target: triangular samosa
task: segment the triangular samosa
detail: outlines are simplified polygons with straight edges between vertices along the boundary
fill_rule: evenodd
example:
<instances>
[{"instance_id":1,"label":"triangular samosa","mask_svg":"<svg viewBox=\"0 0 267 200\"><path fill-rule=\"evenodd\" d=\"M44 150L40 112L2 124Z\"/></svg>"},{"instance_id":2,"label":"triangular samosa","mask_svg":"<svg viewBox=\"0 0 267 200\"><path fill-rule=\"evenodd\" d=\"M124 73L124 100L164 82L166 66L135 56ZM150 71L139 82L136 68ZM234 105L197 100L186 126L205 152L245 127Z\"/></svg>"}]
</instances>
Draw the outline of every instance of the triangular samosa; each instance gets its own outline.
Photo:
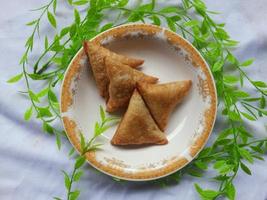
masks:
<instances>
[{"instance_id":1,"label":"triangular samosa","mask_svg":"<svg viewBox=\"0 0 267 200\"><path fill-rule=\"evenodd\" d=\"M177 104L183 100L183 99L188 93L190 89L192 84L192 80L186 80L184 81L179 81L163 84L150 84L142 82L138 82L137 87L140 93L149 109L151 113L158 125L161 130L164 131L167 125L169 117L171 113Z\"/></svg>"},{"instance_id":2,"label":"triangular samosa","mask_svg":"<svg viewBox=\"0 0 267 200\"><path fill-rule=\"evenodd\" d=\"M144 60L140 59L131 58L126 56L117 54L101 46L89 41L85 41L83 44L84 49L89 59L97 86L99 90L100 95L105 98L107 99L108 97L108 87L109 81L106 72L106 68L104 62L105 57L109 57L117 61L128 65L135 68L136 67L142 64L143 64Z\"/></svg>"},{"instance_id":3,"label":"triangular samosa","mask_svg":"<svg viewBox=\"0 0 267 200\"><path fill-rule=\"evenodd\" d=\"M153 77L145 74L128 66L109 57L106 57L105 62L108 77L110 82L109 85L109 97L106 110L109 112L114 112L120 109L121 108L125 108L128 104L132 94L136 86L137 81L151 83L156 83L158 79L158 78Z\"/></svg>"},{"instance_id":4,"label":"triangular samosa","mask_svg":"<svg viewBox=\"0 0 267 200\"><path fill-rule=\"evenodd\" d=\"M111 141L112 145L131 145L152 144L167 144L168 142L165 135L158 127L151 115L142 98L136 89L132 96L127 110L116 132Z\"/></svg>"}]
</instances>

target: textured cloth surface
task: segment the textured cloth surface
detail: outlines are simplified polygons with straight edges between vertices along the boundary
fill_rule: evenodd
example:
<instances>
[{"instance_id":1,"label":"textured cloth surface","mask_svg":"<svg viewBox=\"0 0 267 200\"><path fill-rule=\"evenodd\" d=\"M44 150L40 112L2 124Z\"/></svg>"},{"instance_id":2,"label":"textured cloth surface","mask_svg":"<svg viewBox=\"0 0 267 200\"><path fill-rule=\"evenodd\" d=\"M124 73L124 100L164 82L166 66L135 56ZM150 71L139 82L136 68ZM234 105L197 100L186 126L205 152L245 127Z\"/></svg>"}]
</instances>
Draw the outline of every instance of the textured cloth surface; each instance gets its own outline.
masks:
<instances>
[{"instance_id":1,"label":"textured cloth surface","mask_svg":"<svg viewBox=\"0 0 267 200\"><path fill-rule=\"evenodd\" d=\"M68 141L64 141L61 152L57 150L54 136L47 135L42 133L40 121L33 119L28 124L23 121L23 113L30 104L26 98L15 91L24 89L23 81L11 86L5 82L11 76L19 72L18 61L24 50L23 48L26 37L31 33L31 28L23 25L40 14L36 12L29 12L30 9L35 8L46 2L45 0L14 0L2 2L0 16L0 106L0 178L0 200L22 200L26 199L45 200L50 199L54 196L64 197L65 191L61 169L68 171L72 170L73 162L68 159L67 153L71 146ZM234 53L242 60L252 57L256 59L253 67L246 69L253 79L261 79L266 81L267 75L267 28L266 24L267 14L267 0L254 1L246 0L230 0L220 1L208 0L207 4L210 9L223 13L214 18L227 23L226 28L232 37L240 41L240 46ZM148 199L161 199L168 200L181 199L186 200L199 199L194 187L194 183L198 182L204 187L214 188L215 184L207 180L188 177L184 177L179 184L162 188L146 183L116 183L108 176L94 172L94 170L85 170L85 174L77 186L82 190L80 199L92 199L96 200L109 199L123 200ZM252 176L248 176L241 171L235 181L238 200L267 200L267 163L256 161L252 168ZM60 6L57 15L64 24L72 19L73 13L67 4L59 1ZM254 124L248 124L249 128L259 137L266 136L266 118ZM48 24L44 24L41 29L41 33L51 36L52 32ZM223 125L222 120L218 118L215 127L213 137ZM40 49L36 48L32 58L37 58ZM161 5L165 3L161 0ZM177 1L167 1L168 3Z\"/></svg>"}]
</instances>

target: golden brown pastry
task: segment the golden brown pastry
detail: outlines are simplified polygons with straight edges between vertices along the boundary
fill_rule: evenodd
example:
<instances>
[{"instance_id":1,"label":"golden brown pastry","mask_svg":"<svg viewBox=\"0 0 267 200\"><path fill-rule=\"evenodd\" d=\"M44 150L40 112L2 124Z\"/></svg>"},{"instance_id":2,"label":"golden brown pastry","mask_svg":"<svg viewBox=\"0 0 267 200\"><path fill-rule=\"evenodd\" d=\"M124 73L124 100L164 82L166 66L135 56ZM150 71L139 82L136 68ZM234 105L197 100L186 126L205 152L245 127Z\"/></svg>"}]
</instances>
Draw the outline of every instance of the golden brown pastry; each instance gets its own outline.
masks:
<instances>
[{"instance_id":1,"label":"golden brown pastry","mask_svg":"<svg viewBox=\"0 0 267 200\"><path fill-rule=\"evenodd\" d=\"M145 74L140 71L134 69L110 57L106 57L105 62L108 77L110 82L109 85L109 97L106 110L109 112L114 112L120 109L121 108L125 108L128 104L132 94L136 86L137 81L151 83L156 83L158 79L158 78L153 77Z\"/></svg>"},{"instance_id":2,"label":"golden brown pastry","mask_svg":"<svg viewBox=\"0 0 267 200\"><path fill-rule=\"evenodd\" d=\"M117 54L101 46L89 41L85 41L83 44L84 49L89 59L97 86L99 90L100 95L105 98L107 99L108 97L108 87L109 81L106 73L106 69L104 63L104 61L105 57L109 57L117 61L128 65L132 67L136 67L142 64L143 64L144 60L140 59L131 58L126 56Z\"/></svg>"},{"instance_id":3,"label":"golden brown pastry","mask_svg":"<svg viewBox=\"0 0 267 200\"><path fill-rule=\"evenodd\" d=\"M116 132L111 141L112 145L131 145L152 144L167 144L168 142L165 135L158 127L151 115L142 98L136 89L135 90L132 96L127 110Z\"/></svg>"},{"instance_id":4,"label":"golden brown pastry","mask_svg":"<svg viewBox=\"0 0 267 200\"><path fill-rule=\"evenodd\" d=\"M183 100L183 99L188 93L190 89L192 84L192 80L186 80L184 81L180 81L163 84L150 84L142 82L138 82L137 87L140 93L149 109L151 113L158 125L161 130L164 131L167 125L169 117L171 113L177 104Z\"/></svg>"}]
</instances>

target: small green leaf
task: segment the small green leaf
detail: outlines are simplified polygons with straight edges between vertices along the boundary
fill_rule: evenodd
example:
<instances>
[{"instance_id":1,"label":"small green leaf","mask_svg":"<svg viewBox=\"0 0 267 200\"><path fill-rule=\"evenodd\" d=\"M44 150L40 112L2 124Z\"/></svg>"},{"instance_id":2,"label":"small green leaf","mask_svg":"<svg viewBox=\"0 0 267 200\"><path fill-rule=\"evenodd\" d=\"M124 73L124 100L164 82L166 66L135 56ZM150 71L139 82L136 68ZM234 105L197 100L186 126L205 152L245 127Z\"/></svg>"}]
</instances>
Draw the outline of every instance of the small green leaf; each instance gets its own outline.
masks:
<instances>
[{"instance_id":1,"label":"small green leaf","mask_svg":"<svg viewBox=\"0 0 267 200\"><path fill-rule=\"evenodd\" d=\"M118 4L119 7L124 7L128 4L129 0L120 0Z\"/></svg>"},{"instance_id":2,"label":"small green leaf","mask_svg":"<svg viewBox=\"0 0 267 200\"><path fill-rule=\"evenodd\" d=\"M221 193L219 191L209 190L204 190L197 184L195 184L195 187L197 191L203 200L211 200L213 199Z\"/></svg>"},{"instance_id":3,"label":"small green leaf","mask_svg":"<svg viewBox=\"0 0 267 200\"><path fill-rule=\"evenodd\" d=\"M9 83L13 83L17 82L22 78L23 74L24 73L20 73L20 74L14 76L10 78L7 82Z\"/></svg>"},{"instance_id":4,"label":"small green leaf","mask_svg":"<svg viewBox=\"0 0 267 200\"><path fill-rule=\"evenodd\" d=\"M228 53L227 58L228 61L233 64L237 64L238 62L238 61L234 55L230 53Z\"/></svg>"},{"instance_id":5,"label":"small green leaf","mask_svg":"<svg viewBox=\"0 0 267 200\"><path fill-rule=\"evenodd\" d=\"M260 100L260 105L259 105L261 109L264 109L266 105L266 101L264 96L262 96Z\"/></svg>"},{"instance_id":6,"label":"small green leaf","mask_svg":"<svg viewBox=\"0 0 267 200\"><path fill-rule=\"evenodd\" d=\"M55 15L56 12L57 4L57 0L54 0L53 5L53 11Z\"/></svg>"},{"instance_id":7,"label":"small green leaf","mask_svg":"<svg viewBox=\"0 0 267 200\"><path fill-rule=\"evenodd\" d=\"M239 114L233 111L229 111L228 114L229 118L232 120L237 121L241 121Z\"/></svg>"},{"instance_id":8,"label":"small green leaf","mask_svg":"<svg viewBox=\"0 0 267 200\"><path fill-rule=\"evenodd\" d=\"M159 12L162 13L174 13L179 12L178 5L177 7L171 6L167 7L166 7L160 10Z\"/></svg>"},{"instance_id":9,"label":"small green leaf","mask_svg":"<svg viewBox=\"0 0 267 200\"><path fill-rule=\"evenodd\" d=\"M249 175L251 175L252 174L250 170L245 164L241 162L240 165L242 170Z\"/></svg>"},{"instance_id":10,"label":"small green leaf","mask_svg":"<svg viewBox=\"0 0 267 200\"><path fill-rule=\"evenodd\" d=\"M196 177L202 177L203 175L201 172L194 169L188 169L187 172L189 175Z\"/></svg>"},{"instance_id":11,"label":"small green leaf","mask_svg":"<svg viewBox=\"0 0 267 200\"><path fill-rule=\"evenodd\" d=\"M80 139L81 149L83 153L86 149L85 148L85 139L82 133L80 133Z\"/></svg>"},{"instance_id":12,"label":"small green leaf","mask_svg":"<svg viewBox=\"0 0 267 200\"><path fill-rule=\"evenodd\" d=\"M47 36L45 36L45 49L48 49L48 46L49 44Z\"/></svg>"},{"instance_id":13,"label":"small green leaf","mask_svg":"<svg viewBox=\"0 0 267 200\"><path fill-rule=\"evenodd\" d=\"M250 59L248 60L247 60L240 64L240 66L245 67L249 66L250 65L254 62L254 59Z\"/></svg>"},{"instance_id":14,"label":"small green leaf","mask_svg":"<svg viewBox=\"0 0 267 200\"><path fill-rule=\"evenodd\" d=\"M56 143L59 151L61 148L61 141L60 134L56 133Z\"/></svg>"},{"instance_id":15,"label":"small green leaf","mask_svg":"<svg viewBox=\"0 0 267 200\"><path fill-rule=\"evenodd\" d=\"M54 131L53 127L48 124L49 123L43 122L43 130L48 133L51 134L55 133L54 132Z\"/></svg>"},{"instance_id":16,"label":"small green leaf","mask_svg":"<svg viewBox=\"0 0 267 200\"><path fill-rule=\"evenodd\" d=\"M71 148L68 154L69 157L72 156L75 151L75 149L73 148Z\"/></svg>"},{"instance_id":17,"label":"small green leaf","mask_svg":"<svg viewBox=\"0 0 267 200\"><path fill-rule=\"evenodd\" d=\"M101 121L103 122L104 121L106 117L105 112L102 106L100 106L100 111Z\"/></svg>"},{"instance_id":18,"label":"small green leaf","mask_svg":"<svg viewBox=\"0 0 267 200\"><path fill-rule=\"evenodd\" d=\"M44 117L52 117L53 116L49 109L49 107L38 107L37 110L38 108L38 113L37 118Z\"/></svg>"},{"instance_id":19,"label":"small green leaf","mask_svg":"<svg viewBox=\"0 0 267 200\"><path fill-rule=\"evenodd\" d=\"M196 166L197 167L200 169L204 170L208 169L208 167L207 163L201 161L197 161L194 163Z\"/></svg>"},{"instance_id":20,"label":"small green leaf","mask_svg":"<svg viewBox=\"0 0 267 200\"><path fill-rule=\"evenodd\" d=\"M247 92L239 90L237 90L233 92L234 96L238 98L246 98L250 96Z\"/></svg>"},{"instance_id":21,"label":"small green leaf","mask_svg":"<svg viewBox=\"0 0 267 200\"><path fill-rule=\"evenodd\" d=\"M253 158L249 151L243 148L239 148L238 150L241 156L248 161L248 162L253 163Z\"/></svg>"},{"instance_id":22,"label":"small green leaf","mask_svg":"<svg viewBox=\"0 0 267 200\"><path fill-rule=\"evenodd\" d=\"M77 169L81 167L85 162L85 157L83 156L81 156L77 158L75 164L75 169Z\"/></svg>"},{"instance_id":23,"label":"small green leaf","mask_svg":"<svg viewBox=\"0 0 267 200\"><path fill-rule=\"evenodd\" d=\"M62 37L68 33L70 29L70 27L68 26L64 28L63 28L60 33L60 37Z\"/></svg>"},{"instance_id":24,"label":"small green leaf","mask_svg":"<svg viewBox=\"0 0 267 200\"><path fill-rule=\"evenodd\" d=\"M238 82L239 78L238 80L238 77L231 75L225 75L223 78L224 82L230 84L234 84L234 83Z\"/></svg>"},{"instance_id":25,"label":"small green leaf","mask_svg":"<svg viewBox=\"0 0 267 200\"><path fill-rule=\"evenodd\" d=\"M153 24L160 26L161 23L160 18L155 15L154 14L151 18L153 22Z\"/></svg>"},{"instance_id":26,"label":"small green leaf","mask_svg":"<svg viewBox=\"0 0 267 200\"><path fill-rule=\"evenodd\" d=\"M223 60L219 60L213 65L212 70L214 72L220 71L224 64Z\"/></svg>"},{"instance_id":27,"label":"small green leaf","mask_svg":"<svg viewBox=\"0 0 267 200\"><path fill-rule=\"evenodd\" d=\"M68 175L65 171L62 171L64 175L64 181L66 189L69 190L71 183L70 177Z\"/></svg>"},{"instance_id":28,"label":"small green leaf","mask_svg":"<svg viewBox=\"0 0 267 200\"><path fill-rule=\"evenodd\" d=\"M226 192L227 196L229 199L230 200L235 200L235 197L236 193L234 185L231 183L229 183L226 188Z\"/></svg>"},{"instance_id":29,"label":"small green leaf","mask_svg":"<svg viewBox=\"0 0 267 200\"><path fill-rule=\"evenodd\" d=\"M30 109L29 107L24 114L24 120L28 121L31 117L32 115L33 108L31 105Z\"/></svg>"},{"instance_id":30,"label":"small green leaf","mask_svg":"<svg viewBox=\"0 0 267 200\"><path fill-rule=\"evenodd\" d=\"M265 82L261 81L253 81L253 84L257 86L257 87L266 88L267 86L267 84Z\"/></svg>"},{"instance_id":31,"label":"small green leaf","mask_svg":"<svg viewBox=\"0 0 267 200\"><path fill-rule=\"evenodd\" d=\"M70 200L77 200L80 194L80 191L79 190L75 190L75 191L70 193Z\"/></svg>"},{"instance_id":32,"label":"small green leaf","mask_svg":"<svg viewBox=\"0 0 267 200\"><path fill-rule=\"evenodd\" d=\"M113 27L113 23L108 23L103 26L102 27L100 31L101 32L105 31Z\"/></svg>"},{"instance_id":33,"label":"small green leaf","mask_svg":"<svg viewBox=\"0 0 267 200\"><path fill-rule=\"evenodd\" d=\"M80 24L80 15L77 9L75 7L74 11L74 15L75 21L76 24Z\"/></svg>"},{"instance_id":34,"label":"small green leaf","mask_svg":"<svg viewBox=\"0 0 267 200\"><path fill-rule=\"evenodd\" d=\"M176 29L174 21L170 18L166 18L168 26L172 31L176 32Z\"/></svg>"},{"instance_id":35,"label":"small green leaf","mask_svg":"<svg viewBox=\"0 0 267 200\"><path fill-rule=\"evenodd\" d=\"M151 11L152 11L152 4L148 3L150 4L145 4L140 6L138 9L140 11L148 11L146 12Z\"/></svg>"},{"instance_id":36,"label":"small green leaf","mask_svg":"<svg viewBox=\"0 0 267 200\"><path fill-rule=\"evenodd\" d=\"M87 0L79 0L71 3L73 4L71 5L75 5L79 6L87 4L89 1Z\"/></svg>"},{"instance_id":37,"label":"small green leaf","mask_svg":"<svg viewBox=\"0 0 267 200\"><path fill-rule=\"evenodd\" d=\"M74 37L77 31L77 27L76 24L72 24L72 26L70 28L69 33L71 38Z\"/></svg>"},{"instance_id":38,"label":"small green leaf","mask_svg":"<svg viewBox=\"0 0 267 200\"><path fill-rule=\"evenodd\" d=\"M38 97L33 91L29 90L29 96L32 100L36 102L40 102Z\"/></svg>"},{"instance_id":39,"label":"small green leaf","mask_svg":"<svg viewBox=\"0 0 267 200\"><path fill-rule=\"evenodd\" d=\"M83 175L83 171L79 171L75 173L73 180L75 181L79 181L82 175Z\"/></svg>"},{"instance_id":40,"label":"small green leaf","mask_svg":"<svg viewBox=\"0 0 267 200\"><path fill-rule=\"evenodd\" d=\"M63 200L61 198L57 197L53 197L54 200Z\"/></svg>"},{"instance_id":41,"label":"small green leaf","mask_svg":"<svg viewBox=\"0 0 267 200\"><path fill-rule=\"evenodd\" d=\"M31 26L37 23L38 21L39 20L34 20L30 22L29 22L25 25L30 26Z\"/></svg>"},{"instance_id":42,"label":"small green leaf","mask_svg":"<svg viewBox=\"0 0 267 200\"><path fill-rule=\"evenodd\" d=\"M48 19L51 25L55 28L56 28L57 24L56 25L56 20L53 14L49 11L48 10L47 15Z\"/></svg>"},{"instance_id":43,"label":"small green leaf","mask_svg":"<svg viewBox=\"0 0 267 200\"><path fill-rule=\"evenodd\" d=\"M40 98L44 96L48 93L49 88L47 88L49 87L45 88L38 93L37 92L37 97Z\"/></svg>"},{"instance_id":44,"label":"small green leaf","mask_svg":"<svg viewBox=\"0 0 267 200\"><path fill-rule=\"evenodd\" d=\"M256 121L256 118L253 116L249 114L244 112L240 112L243 116L249 120L254 121Z\"/></svg>"},{"instance_id":45,"label":"small green leaf","mask_svg":"<svg viewBox=\"0 0 267 200\"><path fill-rule=\"evenodd\" d=\"M56 102L58 102L57 98L54 92L50 89L48 92L48 97L51 101Z\"/></svg>"},{"instance_id":46,"label":"small green leaf","mask_svg":"<svg viewBox=\"0 0 267 200\"><path fill-rule=\"evenodd\" d=\"M191 20L186 22L185 21L184 26L189 27L197 26L199 23L197 20Z\"/></svg>"}]
</instances>

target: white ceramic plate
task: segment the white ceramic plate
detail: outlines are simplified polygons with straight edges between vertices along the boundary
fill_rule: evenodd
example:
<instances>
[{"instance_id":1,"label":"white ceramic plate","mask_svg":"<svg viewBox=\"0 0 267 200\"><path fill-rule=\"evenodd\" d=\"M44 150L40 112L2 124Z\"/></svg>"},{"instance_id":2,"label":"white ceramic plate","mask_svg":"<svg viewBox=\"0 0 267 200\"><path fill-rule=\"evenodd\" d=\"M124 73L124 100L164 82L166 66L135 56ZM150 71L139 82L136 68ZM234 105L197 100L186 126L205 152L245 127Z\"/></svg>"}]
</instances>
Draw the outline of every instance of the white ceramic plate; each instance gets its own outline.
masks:
<instances>
[{"instance_id":1,"label":"white ceramic plate","mask_svg":"<svg viewBox=\"0 0 267 200\"><path fill-rule=\"evenodd\" d=\"M168 145L155 145L138 148L122 148L110 145L110 141L117 127L115 126L109 129L101 136L96 141L104 144L100 150L95 152L87 153L86 157L89 163L96 168L105 173L118 178L130 180L149 180L163 177L180 169L190 162L199 152L205 144L212 130L216 115L216 92L212 76L206 63L194 47L188 42L175 33L157 26L140 24L133 24L117 27L109 30L95 37L93 40L105 46L115 52L135 57L144 59L145 62L141 69L145 73L158 77L161 84L172 81L192 79L193 85L189 94L184 100L175 110L171 116L168 126L165 132L169 141ZM80 138L79 133L83 134L85 138L89 140L93 136L94 123L99 120L99 106L102 105L105 109L105 101L99 96L89 63L82 48L74 58L70 64L65 76L62 87L61 98L61 108L63 123L68 136L71 142L78 151L80 148Z\"/></svg>"}]
</instances>

